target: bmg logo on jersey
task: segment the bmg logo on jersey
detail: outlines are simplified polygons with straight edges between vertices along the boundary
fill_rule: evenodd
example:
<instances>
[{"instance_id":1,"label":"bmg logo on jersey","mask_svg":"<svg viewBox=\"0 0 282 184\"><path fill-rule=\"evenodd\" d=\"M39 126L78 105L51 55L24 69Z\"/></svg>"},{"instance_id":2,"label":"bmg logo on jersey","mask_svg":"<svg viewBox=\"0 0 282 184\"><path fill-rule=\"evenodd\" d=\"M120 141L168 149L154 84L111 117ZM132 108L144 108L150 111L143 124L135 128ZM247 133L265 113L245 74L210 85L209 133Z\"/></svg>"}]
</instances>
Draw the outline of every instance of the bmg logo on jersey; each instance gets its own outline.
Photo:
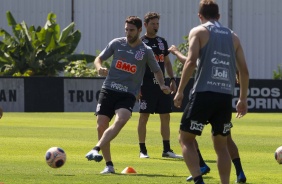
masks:
<instances>
[{"instance_id":1,"label":"bmg logo on jersey","mask_svg":"<svg viewBox=\"0 0 282 184\"><path fill-rule=\"evenodd\" d=\"M213 67L212 70L212 77L213 79L224 80L229 80L229 70L225 68L219 67Z\"/></svg>"},{"instance_id":2,"label":"bmg logo on jersey","mask_svg":"<svg viewBox=\"0 0 282 184\"><path fill-rule=\"evenodd\" d=\"M117 60L115 67L120 70L134 74L136 72L137 68L138 67L134 64L127 63L122 61L123 60Z\"/></svg>"}]
</instances>

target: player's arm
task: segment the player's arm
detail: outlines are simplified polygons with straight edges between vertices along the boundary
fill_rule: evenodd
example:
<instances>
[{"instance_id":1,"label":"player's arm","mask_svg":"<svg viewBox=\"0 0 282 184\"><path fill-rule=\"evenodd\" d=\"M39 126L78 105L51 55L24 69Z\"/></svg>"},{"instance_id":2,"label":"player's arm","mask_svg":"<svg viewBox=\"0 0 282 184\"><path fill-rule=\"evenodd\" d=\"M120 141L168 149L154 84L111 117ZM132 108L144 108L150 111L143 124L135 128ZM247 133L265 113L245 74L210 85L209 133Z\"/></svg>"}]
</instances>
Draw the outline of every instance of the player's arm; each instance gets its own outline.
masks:
<instances>
[{"instance_id":1,"label":"player's arm","mask_svg":"<svg viewBox=\"0 0 282 184\"><path fill-rule=\"evenodd\" d=\"M243 116L247 113L247 94L249 83L249 74L247 66L245 59L244 53L239 39L236 34L233 34L233 39L235 52L236 58L236 66L239 74L240 92L239 100L236 107L237 111L237 116L235 117L239 117L239 118Z\"/></svg>"},{"instance_id":2,"label":"player's arm","mask_svg":"<svg viewBox=\"0 0 282 184\"><path fill-rule=\"evenodd\" d=\"M161 69L160 69L156 72L154 72L154 76L156 79L160 87L160 88L165 94L169 94L171 91L169 87L165 85L164 77L163 73Z\"/></svg>"},{"instance_id":3,"label":"player's arm","mask_svg":"<svg viewBox=\"0 0 282 184\"><path fill-rule=\"evenodd\" d=\"M98 71L98 75L101 76L107 76L108 74L108 69L103 67L102 66L102 59L100 57L100 55L96 57L94 61L94 65L97 71Z\"/></svg>"},{"instance_id":4,"label":"player's arm","mask_svg":"<svg viewBox=\"0 0 282 184\"><path fill-rule=\"evenodd\" d=\"M170 88L172 92L172 94L176 92L176 83L173 72L172 65L170 61L168 54L166 57L165 55L164 61L165 69L170 79Z\"/></svg>"},{"instance_id":5,"label":"player's arm","mask_svg":"<svg viewBox=\"0 0 282 184\"><path fill-rule=\"evenodd\" d=\"M187 57L180 52L175 45L171 45L171 46L168 50L174 55L176 56L179 61L183 64L184 64L187 58Z\"/></svg>"},{"instance_id":6,"label":"player's arm","mask_svg":"<svg viewBox=\"0 0 282 184\"><path fill-rule=\"evenodd\" d=\"M189 42L188 55L183 67L182 73L178 89L174 99L174 105L179 108L181 107L182 101L184 97L183 93L185 88L193 73L196 67L196 63L199 55L200 47L200 43L199 32L198 28L195 28L191 30L189 34Z\"/></svg>"}]
</instances>

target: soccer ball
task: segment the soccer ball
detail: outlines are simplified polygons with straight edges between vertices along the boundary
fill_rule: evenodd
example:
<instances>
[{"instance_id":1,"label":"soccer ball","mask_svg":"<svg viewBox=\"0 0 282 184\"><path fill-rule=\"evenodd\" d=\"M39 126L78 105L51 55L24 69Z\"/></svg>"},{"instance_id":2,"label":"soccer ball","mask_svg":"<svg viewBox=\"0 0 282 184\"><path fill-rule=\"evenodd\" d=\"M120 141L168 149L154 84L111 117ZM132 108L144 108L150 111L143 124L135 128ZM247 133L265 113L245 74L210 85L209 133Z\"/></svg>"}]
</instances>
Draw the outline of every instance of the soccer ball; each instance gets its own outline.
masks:
<instances>
[{"instance_id":1,"label":"soccer ball","mask_svg":"<svg viewBox=\"0 0 282 184\"><path fill-rule=\"evenodd\" d=\"M275 152L275 157L276 161L280 164L282 164L282 146L281 146L277 148Z\"/></svg>"},{"instance_id":2,"label":"soccer ball","mask_svg":"<svg viewBox=\"0 0 282 184\"><path fill-rule=\"evenodd\" d=\"M50 147L52 148L48 149L45 156L46 162L50 167L55 168L59 168L63 166L66 161L66 155L63 149L58 147Z\"/></svg>"}]
</instances>

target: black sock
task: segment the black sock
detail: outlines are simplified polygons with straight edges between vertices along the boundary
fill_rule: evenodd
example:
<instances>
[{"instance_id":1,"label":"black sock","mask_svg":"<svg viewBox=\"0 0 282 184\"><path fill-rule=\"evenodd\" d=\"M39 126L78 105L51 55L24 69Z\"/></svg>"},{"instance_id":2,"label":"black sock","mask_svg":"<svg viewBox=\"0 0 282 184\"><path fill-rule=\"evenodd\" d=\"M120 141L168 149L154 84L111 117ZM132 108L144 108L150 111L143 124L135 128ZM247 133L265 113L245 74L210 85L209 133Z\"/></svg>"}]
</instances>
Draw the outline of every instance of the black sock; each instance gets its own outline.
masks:
<instances>
[{"instance_id":1,"label":"black sock","mask_svg":"<svg viewBox=\"0 0 282 184\"><path fill-rule=\"evenodd\" d=\"M205 161L204 161L200 151L201 150L197 149L198 154L199 158L200 166L201 167L207 166L206 165Z\"/></svg>"},{"instance_id":2,"label":"black sock","mask_svg":"<svg viewBox=\"0 0 282 184\"><path fill-rule=\"evenodd\" d=\"M240 158L236 158L232 160L233 163L235 167L236 171L236 175L238 176L239 175L241 171L243 171L241 163Z\"/></svg>"},{"instance_id":3,"label":"black sock","mask_svg":"<svg viewBox=\"0 0 282 184\"><path fill-rule=\"evenodd\" d=\"M106 161L106 166L114 166L112 161L108 161L107 163Z\"/></svg>"},{"instance_id":4,"label":"black sock","mask_svg":"<svg viewBox=\"0 0 282 184\"><path fill-rule=\"evenodd\" d=\"M166 152L170 151L171 150L170 147L170 141L168 140L163 140L163 151Z\"/></svg>"},{"instance_id":5,"label":"black sock","mask_svg":"<svg viewBox=\"0 0 282 184\"><path fill-rule=\"evenodd\" d=\"M99 146L95 146L93 149L93 150L97 150L99 152L100 151L100 147Z\"/></svg>"},{"instance_id":6,"label":"black sock","mask_svg":"<svg viewBox=\"0 0 282 184\"><path fill-rule=\"evenodd\" d=\"M145 143L139 143L140 151L143 153L147 153L147 151Z\"/></svg>"},{"instance_id":7,"label":"black sock","mask_svg":"<svg viewBox=\"0 0 282 184\"><path fill-rule=\"evenodd\" d=\"M194 178L194 183L197 184L203 184L204 183L203 180L202 175L200 175Z\"/></svg>"}]
</instances>

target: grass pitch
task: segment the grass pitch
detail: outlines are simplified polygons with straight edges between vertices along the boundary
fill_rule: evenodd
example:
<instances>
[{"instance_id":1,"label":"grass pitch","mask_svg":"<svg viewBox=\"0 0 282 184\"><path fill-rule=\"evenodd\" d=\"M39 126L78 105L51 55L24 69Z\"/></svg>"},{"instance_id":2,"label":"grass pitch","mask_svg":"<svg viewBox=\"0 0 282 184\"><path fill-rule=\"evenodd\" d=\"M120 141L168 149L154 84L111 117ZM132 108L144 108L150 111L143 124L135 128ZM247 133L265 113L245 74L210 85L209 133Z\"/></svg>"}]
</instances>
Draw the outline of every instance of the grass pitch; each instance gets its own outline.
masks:
<instances>
[{"instance_id":1,"label":"grass pitch","mask_svg":"<svg viewBox=\"0 0 282 184\"><path fill-rule=\"evenodd\" d=\"M117 174L105 175L99 175L100 171L104 169L105 164L104 161L98 163L86 160L85 155L97 142L96 121L96 117L91 113L4 113L3 117L0 121L0 184L51 184L76 184L105 183L118 184L153 183L186 183L186 177L190 175L183 160L166 158L161 158L162 148L162 142L160 132L159 119L158 115L151 115L147 127L147 148L151 159L140 159L137 133L138 113L133 113L132 117L120 133L112 142L112 157ZM281 174L282 170L282 166L277 163L274 158L274 152L276 148L282 145L282 113L250 113L241 119L233 118L233 124L232 135L239 149L244 171L247 177L247 183L252 184L275 184L282 183ZM210 125L206 126L202 136L197 138L203 156L212 171L204 177L205 182L209 184L219 184L219 178L216 165L216 156L212 144L210 136ZM62 168L56 169L50 168L45 161L45 154L48 149L53 146L57 146L63 148L67 155L67 160L65 164ZM178 154L182 153L178 142L178 137L179 121L181 117L181 113L171 113L171 148ZM137 172L137 174L131 175L120 174L123 169L128 166L132 166ZM234 183L236 179L234 166L232 165L231 179L230 183Z\"/></svg>"}]
</instances>

